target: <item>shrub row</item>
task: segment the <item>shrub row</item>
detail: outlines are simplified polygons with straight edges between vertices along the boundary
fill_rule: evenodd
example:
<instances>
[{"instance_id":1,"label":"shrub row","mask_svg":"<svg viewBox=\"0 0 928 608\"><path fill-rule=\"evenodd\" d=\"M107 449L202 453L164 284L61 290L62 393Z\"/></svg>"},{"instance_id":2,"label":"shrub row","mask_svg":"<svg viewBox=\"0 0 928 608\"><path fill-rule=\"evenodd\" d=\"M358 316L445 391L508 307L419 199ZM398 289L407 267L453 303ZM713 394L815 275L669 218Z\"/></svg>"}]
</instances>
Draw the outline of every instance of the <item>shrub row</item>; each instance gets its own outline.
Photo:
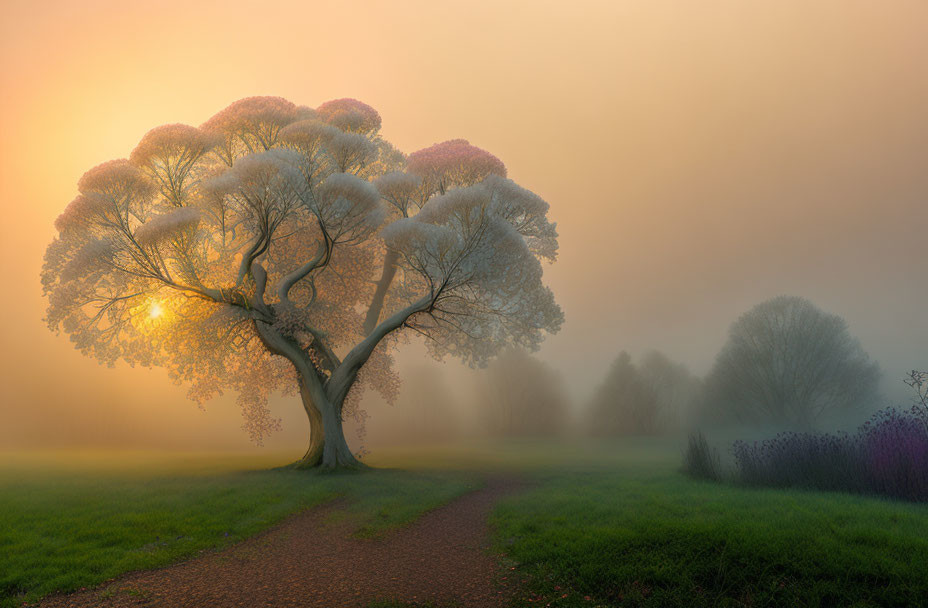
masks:
<instances>
[{"instance_id":1,"label":"shrub row","mask_svg":"<svg viewBox=\"0 0 928 608\"><path fill-rule=\"evenodd\" d=\"M928 501L928 414L924 408L914 407L906 412L889 407L876 413L853 434L801 433L794 432L782 433L771 439L751 443L737 441L732 445L737 477L744 483L776 487L794 487L873 494L914 501Z\"/></svg>"}]
</instances>

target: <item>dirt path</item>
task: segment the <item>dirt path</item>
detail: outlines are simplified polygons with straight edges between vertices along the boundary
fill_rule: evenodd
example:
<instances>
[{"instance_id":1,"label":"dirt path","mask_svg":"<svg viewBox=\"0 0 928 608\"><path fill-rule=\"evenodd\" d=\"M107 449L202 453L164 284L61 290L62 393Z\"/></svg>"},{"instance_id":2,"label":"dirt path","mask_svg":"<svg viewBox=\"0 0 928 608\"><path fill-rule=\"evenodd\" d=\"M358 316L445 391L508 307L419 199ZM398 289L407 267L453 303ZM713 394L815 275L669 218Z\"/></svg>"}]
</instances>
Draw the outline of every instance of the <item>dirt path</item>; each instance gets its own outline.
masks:
<instances>
[{"instance_id":1,"label":"dirt path","mask_svg":"<svg viewBox=\"0 0 928 608\"><path fill-rule=\"evenodd\" d=\"M93 590L51 597L39 604L44 608L101 606L114 608L129 607L275 607L365 608L374 600L388 600L468 607L504 607L508 593L500 591L495 582L499 571L493 555L488 550L490 543L486 519L497 499L518 489L519 483L511 478L493 477L483 487L421 517L418 521L381 539L354 539L344 525L326 525L325 518L332 508L319 508L294 516L274 529L226 549L164 568L128 574Z\"/></svg>"}]
</instances>

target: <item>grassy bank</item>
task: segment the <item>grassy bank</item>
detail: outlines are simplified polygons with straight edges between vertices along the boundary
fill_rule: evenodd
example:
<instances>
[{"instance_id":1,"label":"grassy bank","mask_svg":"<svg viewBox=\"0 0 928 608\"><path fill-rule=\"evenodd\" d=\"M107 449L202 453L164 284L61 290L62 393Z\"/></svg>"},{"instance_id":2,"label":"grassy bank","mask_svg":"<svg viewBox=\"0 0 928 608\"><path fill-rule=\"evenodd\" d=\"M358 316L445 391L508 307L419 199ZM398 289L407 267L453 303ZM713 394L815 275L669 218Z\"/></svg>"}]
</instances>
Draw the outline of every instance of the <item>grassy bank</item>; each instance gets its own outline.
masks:
<instances>
[{"instance_id":1,"label":"grassy bank","mask_svg":"<svg viewBox=\"0 0 928 608\"><path fill-rule=\"evenodd\" d=\"M240 458L193 457L156 460L135 454L128 458L137 465L130 470L112 456L99 464L92 458L75 461L9 461L0 471L0 606L13 607L55 591L65 591L92 586L127 571L157 567L211 548L220 547L262 531L290 514L340 496L347 497L346 515L356 518L360 534L371 535L405 523L477 485L478 478L462 473L416 472L381 470L354 474L322 475L286 470L234 471L246 463Z\"/></svg>"},{"instance_id":2,"label":"grassy bank","mask_svg":"<svg viewBox=\"0 0 928 608\"><path fill-rule=\"evenodd\" d=\"M518 605L563 607L578 606L794 606L928 606L928 506L833 493L753 489L690 480L677 472L679 453L642 443L627 442L614 450L602 446L602 459L593 459L587 467L567 458L555 459L550 470L535 469L536 487L499 505L493 517L499 547L514 561L508 574L526 582Z\"/></svg>"}]
</instances>

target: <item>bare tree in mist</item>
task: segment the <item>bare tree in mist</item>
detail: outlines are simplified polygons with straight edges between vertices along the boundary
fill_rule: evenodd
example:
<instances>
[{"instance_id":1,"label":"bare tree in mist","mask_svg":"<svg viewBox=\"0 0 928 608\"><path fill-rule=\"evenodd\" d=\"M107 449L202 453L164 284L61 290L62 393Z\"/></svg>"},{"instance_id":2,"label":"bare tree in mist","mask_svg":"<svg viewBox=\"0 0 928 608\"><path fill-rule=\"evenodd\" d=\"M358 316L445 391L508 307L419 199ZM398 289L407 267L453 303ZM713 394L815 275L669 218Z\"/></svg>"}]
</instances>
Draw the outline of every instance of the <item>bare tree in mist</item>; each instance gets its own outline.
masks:
<instances>
[{"instance_id":1,"label":"bare tree in mist","mask_svg":"<svg viewBox=\"0 0 928 608\"><path fill-rule=\"evenodd\" d=\"M46 320L51 329L64 331L81 351L104 362L164 366L177 381L190 383L190 396L200 402L229 389L238 393L248 432L258 441L279 424L269 414L266 397L275 390L299 394L310 423L309 445L299 467L359 466L344 437L343 417L361 414L358 404L363 387L374 388L392 400L399 381L392 369L391 353L403 335L422 335L434 356L456 355L471 364L482 364L507 345L534 348L562 323L562 313L542 281L541 259L554 260L557 246L555 227L546 218L548 203L509 180L499 159L460 140L439 144L406 158L379 135L381 117L371 106L349 99L330 101L313 110L273 96L238 100L201 126L167 125L150 130L127 159L114 160L91 169L78 181L79 194L56 221L58 236L47 248L41 280L49 300Z\"/></svg>"},{"instance_id":2,"label":"bare tree in mist","mask_svg":"<svg viewBox=\"0 0 928 608\"><path fill-rule=\"evenodd\" d=\"M918 405L928 409L928 372L915 370L911 370L904 380L904 383L912 388L915 393L914 402Z\"/></svg>"},{"instance_id":3,"label":"bare tree in mist","mask_svg":"<svg viewBox=\"0 0 928 608\"><path fill-rule=\"evenodd\" d=\"M841 317L824 312L803 298L780 296L761 303L743 315L730 327L728 339L707 378L704 407L707 415L718 420L746 423L772 423L803 428L811 427L824 416L873 407L878 398L879 368L850 334L846 323Z\"/></svg>"},{"instance_id":4,"label":"bare tree in mist","mask_svg":"<svg viewBox=\"0 0 928 608\"><path fill-rule=\"evenodd\" d=\"M485 371L478 389L479 404L487 429L491 434L507 436L553 436L563 434L567 428L569 405L562 377L546 363L520 349L508 349L492 362Z\"/></svg>"},{"instance_id":5,"label":"bare tree in mist","mask_svg":"<svg viewBox=\"0 0 928 608\"><path fill-rule=\"evenodd\" d=\"M630 355L624 350L612 363L603 382L596 391L589 408L589 420L591 431L594 435L644 435L655 434L660 430L661 420L660 402L656 390L642 375L633 363Z\"/></svg>"}]
</instances>

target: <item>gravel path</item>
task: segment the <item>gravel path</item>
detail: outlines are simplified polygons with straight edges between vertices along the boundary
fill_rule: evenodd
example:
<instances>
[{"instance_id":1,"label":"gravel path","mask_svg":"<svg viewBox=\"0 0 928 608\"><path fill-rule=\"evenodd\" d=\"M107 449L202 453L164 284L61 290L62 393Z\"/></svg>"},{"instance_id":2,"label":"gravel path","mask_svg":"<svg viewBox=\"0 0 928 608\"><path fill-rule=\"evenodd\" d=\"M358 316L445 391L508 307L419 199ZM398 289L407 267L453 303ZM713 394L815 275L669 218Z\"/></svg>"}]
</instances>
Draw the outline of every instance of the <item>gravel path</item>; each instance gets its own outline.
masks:
<instances>
[{"instance_id":1,"label":"gravel path","mask_svg":"<svg viewBox=\"0 0 928 608\"><path fill-rule=\"evenodd\" d=\"M483 608L506 606L509 595L497 585L499 568L491 552L486 519L497 499L518 489L518 481L504 477L492 477L485 486L427 514L409 526L378 539L354 539L345 524L328 525L324 520L333 507L318 508L293 516L278 527L226 549L157 570L130 573L92 590L46 598L39 606L45 608L97 606L114 608L131 607L275 607L366 608L372 601L401 600L405 602Z\"/></svg>"}]
</instances>

